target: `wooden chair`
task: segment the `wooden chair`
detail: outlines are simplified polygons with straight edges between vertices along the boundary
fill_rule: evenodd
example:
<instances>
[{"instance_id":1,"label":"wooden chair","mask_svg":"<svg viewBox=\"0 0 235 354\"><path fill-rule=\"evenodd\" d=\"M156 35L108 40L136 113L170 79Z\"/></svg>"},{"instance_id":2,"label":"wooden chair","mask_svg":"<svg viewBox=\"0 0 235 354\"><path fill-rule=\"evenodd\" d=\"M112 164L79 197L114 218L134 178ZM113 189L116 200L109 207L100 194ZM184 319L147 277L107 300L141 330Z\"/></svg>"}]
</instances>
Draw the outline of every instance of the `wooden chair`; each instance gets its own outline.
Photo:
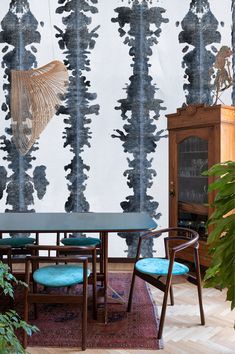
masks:
<instances>
[{"instance_id":1,"label":"wooden chair","mask_svg":"<svg viewBox=\"0 0 235 354\"><path fill-rule=\"evenodd\" d=\"M27 250L27 245L38 245L39 241L39 235L40 234L36 233L35 237L29 237L25 236L17 237L5 237L4 239L2 233L0 233L0 251L1 259L3 262L7 262L10 268L11 272L13 272L13 263L24 263L26 255L30 254L28 248ZM9 250L8 252L8 256L4 258L4 248L6 251L6 247L11 250L10 253L10 262L9 259ZM17 274L20 276L24 276L24 272L21 274Z\"/></svg>"},{"instance_id":2,"label":"wooden chair","mask_svg":"<svg viewBox=\"0 0 235 354\"><path fill-rule=\"evenodd\" d=\"M2 262L6 262L8 266L9 267L11 272L12 272L12 250L11 246L7 245L0 245L0 259ZM5 256L7 257L4 257Z\"/></svg>"},{"instance_id":3,"label":"wooden chair","mask_svg":"<svg viewBox=\"0 0 235 354\"><path fill-rule=\"evenodd\" d=\"M96 237L68 237L68 233L64 233L64 238L60 239L60 233L57 233L57 245L61 245L59 244L61 243L66 246L95 246L96 248L96 252L99 262L99 272L102 273L104 272L104 263L103 265L104 259L103 254L102 241L100 238Z\"/></svg>"},{"instance_id":4,"label":"wooden chair","mask_svg":"<svg viewBox=\"0 0 235 354\"><path fill-rule=\"evenodd\" d=\"M156 231L152 231L145 234L140 237L139 240L132 280L129 297L127 312L131 311L133 292L134 288L135 278L137 276L164 292L162 308L158 333L157 338L161 340L164 325L168 296L170 291L170 297L171 305L174 305L173 291L172 286L172 276L185 275L189 272L189 268L183 264L175 261L176 254L185 249L190 247L194 253L196 276L196 282L197 286L200 312L201 324L205 325L205 320L202 302L201 280L198 250L199 244L198 242L199 236L197 232L190 229L182 228L169 228ZM142 241L154 237L158 237L165 234L169 236L164 238L166 258L146 258L140 259ZM174 243L170 251L169 244L173 241ZM166 282L161 281L161 277L166 277Z\"/></svg>"},{"instance_id":5,"label":"wooden chair","mask_svg":"<svg viewBox=\"0 0 235 354\"><path fill-rule=\"evenodd\" d=\"M92 254L92 274L93 298L93 316L96 320L97 314L96 276L96 248L93 246L85 247L53 246L28 246L28 248L32 254L31 256L26 257L26 267L25 282L29 286L25 288L24 305L24 320L28 322L30 304L34 303L34 309L35 317L37 317L37 303L82 303L82 350L86 349L87 315L87 296L88 278L91 273L91 271L88 267L88 256L71 256L70 253L74 251L78 252L80 251L90 253ZM70 294L68 291L61 294L44 293L40 293L38 287L39 284L47 288L54 288L67 287L69 290L71 286L78 284L82 284L82 295ZM39 251L47 251L49 255L45 256L34 255ZM23 343L25 349L27 346L27 334L24 332ZM33 285L30 288L30 276L31 266L32 270ZM51 265L41 266L41 263L48 263ZM54 251L55 255L51 255L51 251ZM63 255L59 254L62 250Z\"/></svg>"}]
</instances>

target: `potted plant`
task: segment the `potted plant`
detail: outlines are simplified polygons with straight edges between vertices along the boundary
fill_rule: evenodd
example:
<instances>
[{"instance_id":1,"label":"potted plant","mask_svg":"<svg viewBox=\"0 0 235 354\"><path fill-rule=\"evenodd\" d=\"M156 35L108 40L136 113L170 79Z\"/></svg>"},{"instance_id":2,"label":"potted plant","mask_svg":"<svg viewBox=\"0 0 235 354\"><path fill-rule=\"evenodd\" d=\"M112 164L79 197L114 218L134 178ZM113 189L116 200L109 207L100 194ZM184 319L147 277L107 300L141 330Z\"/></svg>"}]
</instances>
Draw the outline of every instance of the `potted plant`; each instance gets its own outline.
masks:
<instances>
[{"instance_id":1,"label":"potted plant","mask_svg":"<svg viewBox=\"0 0 235 354\"><path fill-rule=\"evenodd\" d=\"M10 310L4 313L0 313L0 354L26 353L19 340L15 333L15 331L19 329L23 329L28 335L32 335L32 333L38 331L38 327L30 325L21 319L15 310ZM11 274L7 265L0 261L0 287L2 290L2 294L7 296L14 297L14 284L20 284L26 286L24 282L18 280Z\"/></svg>"},{"instance_id":2,"label":"potted plant","mask_svg":"<svg viewBox=\"0 0 235 354\"><path fill-rule=\"evenodd\" d=\"M227 289L227 296L226 300L231 301L231 309L234 309L235 305L235 162L231 161L228 161L216 164L207 171L203 173L203 175L219 177L209 185L208 192L217 191L217 193L212 204L214 211L211 215L207 223L207 226L211 226L207 242L209 248L209 252L211 256L211 263L206 272L204 280L206 287L216 287L220 289Z\"/></svg>"}]
</instances>

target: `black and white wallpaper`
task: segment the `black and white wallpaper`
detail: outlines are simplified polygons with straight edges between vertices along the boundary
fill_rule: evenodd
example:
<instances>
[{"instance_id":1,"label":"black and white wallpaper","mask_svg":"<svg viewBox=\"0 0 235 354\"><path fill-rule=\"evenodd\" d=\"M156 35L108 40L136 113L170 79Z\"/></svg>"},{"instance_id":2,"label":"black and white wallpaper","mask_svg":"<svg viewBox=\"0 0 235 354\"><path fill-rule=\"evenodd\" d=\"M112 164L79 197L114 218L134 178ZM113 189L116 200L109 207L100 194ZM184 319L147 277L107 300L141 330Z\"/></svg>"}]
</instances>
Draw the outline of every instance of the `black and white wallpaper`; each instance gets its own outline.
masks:
<instances>
[{"instance_id":1,"label":"black and white wallpaper","mask_svg":"<svg viewBox=\"0 0 235 354\"><path fill-rule=\"evenodd\" d=\"M160 228L168 225L168 145L165 114L175 112L178 107L195 103L235 105L235 96L233 84L234 68L234 1L229 0L148 0L44 0L6 0L1 4L0 17L1 84L0 89L0 212L32 212L55 211L78 212L101 211L119 211L123 212L146 211L156 220ZM11 70L29 70L38 68L54 60L62 60L68 71L69 79L67 92L57 112L30 150L24 156L17 150L12 135L10 102L11 86ZM139 234L129 235L122 233L110 236L110 257L134 257ZM144 244L143 255L148 256L161 249L161 240Z\"/></svg>"}]
</instances>

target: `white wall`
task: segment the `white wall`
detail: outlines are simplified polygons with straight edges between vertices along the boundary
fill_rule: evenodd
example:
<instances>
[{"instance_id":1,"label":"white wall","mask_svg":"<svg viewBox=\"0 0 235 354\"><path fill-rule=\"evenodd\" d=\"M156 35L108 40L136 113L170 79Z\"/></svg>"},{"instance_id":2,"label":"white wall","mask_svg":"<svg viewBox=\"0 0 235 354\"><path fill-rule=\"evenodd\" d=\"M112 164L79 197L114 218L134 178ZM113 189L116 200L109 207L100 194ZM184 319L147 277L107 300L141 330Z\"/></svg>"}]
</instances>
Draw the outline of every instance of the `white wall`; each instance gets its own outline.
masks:
<instances>
[{"instance_id":1,"label":"white wall","mask_svg":"<svg viewBox=\"0 0 235 354\"><path fill-rule=\"evenodd\" d=\"M117 23L112 23L111 18L117 16L113 9L119 6L128 6L128 1L114 0L99 0L98 7L99 13L94 15L90 28L101 25L95 48L90 54L91 66L91 71L85 75L91 82L90 92L96 92L98 96L96 101L100 106L100 116L92 116L91 129L92 133L91 148L86 148L83 154L84 162L90 166L89 177L85 194L90 206L90 211L122 211L120 204L133 191L128 188L123 172L128 168L126 158L120 140L111 138L114 129L122 129L123 123L119 111L113 109L118 105L117 100L126 97L126 93L123 89L128 82L131 74L131 59L128 54L129 48L119 36ZM152 65L150 73L159 89L155 96L164 100L165 111L161 111L161 116L157 124L157 130L166 129L166 121L165 114L174 112L185 102L183 88L183 70L181 66L183 45L178 43L178 36L182 26L176 27L175 23L182 20L189 8L190 0L153 0L153 5L161 6L167 10L163 17L169 18L169 22L161 26L162 31L158 44L153 49L153 54L150 61ZM54 116L41 136L39 142L40 149L35 153L36 159L34 166L44 164L47 168L46 173L50 184L44 198L40 201L35 197L35 203L34 207L37 212L50 211L64 211L64 204L68 194L65 176L64 165L70 162L71 156L68 148L63 148L62 134L64 127L63 116ZM38 29L41 34L41 43L37 46L38 50L37 57L39 67L52 60L57 59L63 60L63 55L59 49L53 25L62 26L60 15L54 13L57 6L57 1L43 0L29 0L30 7L37 20L45 23L44 27ZM158 222L160 228L168 225L168 139L162 139L158 144L156 152L153 157L153 168L158 172L150 192L159 203L158 211L163 214ZM226 26L218 28L222 36L221 44L215 46L227 45L231 47L231 0L210 0L211 9L217 19L224 22ZM110 236L109 252L110 256L119 257L125 256L124 251L127 247L124 240L117 236ZM0 20L8 11L10 0L1 1ZM6 124L4 112L0 111L0 136L4 134ZM231 90L227 90L222 97L224 103L231 105ZM154 247L158 255L162 255L162 240L157 240ZM0 202L1 212L5 210L5 196ZM4 101L4 95L0 88L0 106ZM2 159L4 155L0 150L1 165L7 165ZM3 78L3 69L0 67L0 74ZM0 50L4 45L0 44Z\"/></svg>"}]
</instances>

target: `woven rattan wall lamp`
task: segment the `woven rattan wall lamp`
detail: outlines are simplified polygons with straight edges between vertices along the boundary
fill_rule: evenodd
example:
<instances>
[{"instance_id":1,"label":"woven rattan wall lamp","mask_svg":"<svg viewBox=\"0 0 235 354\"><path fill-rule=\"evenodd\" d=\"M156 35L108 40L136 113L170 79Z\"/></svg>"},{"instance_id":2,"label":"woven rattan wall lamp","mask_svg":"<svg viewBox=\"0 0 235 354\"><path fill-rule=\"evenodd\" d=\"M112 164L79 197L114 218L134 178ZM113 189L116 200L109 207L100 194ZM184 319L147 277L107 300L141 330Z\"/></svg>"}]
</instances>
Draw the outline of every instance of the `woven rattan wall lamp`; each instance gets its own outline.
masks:
<instances>
[{"instance_id":1,"label":"woven rattan wall lamp","mask_svg":"<svg viewBox=\"0 0 235 354\"><path fill-rule=\"evenodd\" d=\"M18 150L24 155L27 153L40 135L56 112L62 101L67 90L68 82L68 73L66 67L62 62L55 60L39 68L30 70L11 70L11 111L13 140Z\"/></svg>"}]
</instances>

